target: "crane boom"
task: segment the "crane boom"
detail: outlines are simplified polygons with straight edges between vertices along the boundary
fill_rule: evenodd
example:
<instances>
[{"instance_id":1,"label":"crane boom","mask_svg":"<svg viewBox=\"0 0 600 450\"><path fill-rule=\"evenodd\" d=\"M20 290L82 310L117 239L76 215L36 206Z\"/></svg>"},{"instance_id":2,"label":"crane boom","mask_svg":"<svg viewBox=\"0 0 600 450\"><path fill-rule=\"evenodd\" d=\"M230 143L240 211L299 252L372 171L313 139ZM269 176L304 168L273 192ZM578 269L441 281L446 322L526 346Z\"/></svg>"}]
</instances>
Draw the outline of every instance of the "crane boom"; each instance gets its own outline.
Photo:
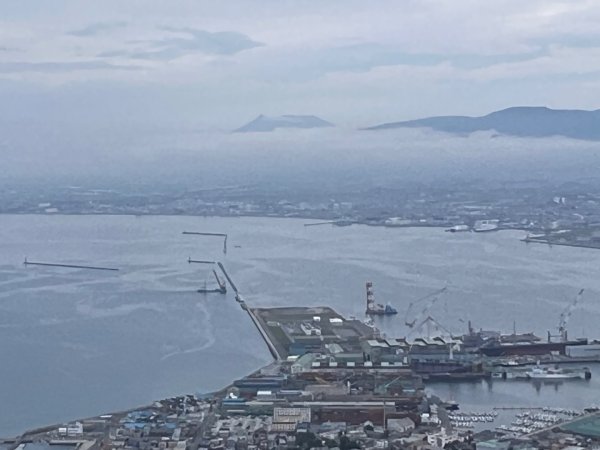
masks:
<instances>
[{"instance_id":1,"label":"crane boom","mask_svg":"<svg viewBox=\"0 0 600 450\"><path fill-rule=\"evenodd\" d=\"M405 325L409 327L409 328L413 328L420 320L426 316L429 311L435 304L439 299L441 294L447 290L447 287L444 287L436 291L418 299L410 303L405 318ZM420 313L412 320L410 320L410 316L413 308L417 304L424 301L426 301Z\"/></svg>"},{"instance_id":2,"label":"crane boom","mask_svg":"<svg viewBox=\"0 0 600 450\"><path fill-rule=\"evenodd\" d=\"M558 328L560 334L566 338L566 327L571 316L573 311L579 302L584 292L584 289L581 289L575 297L567 306L561 313L560 316Z\"/></svg>"}]
</instances>

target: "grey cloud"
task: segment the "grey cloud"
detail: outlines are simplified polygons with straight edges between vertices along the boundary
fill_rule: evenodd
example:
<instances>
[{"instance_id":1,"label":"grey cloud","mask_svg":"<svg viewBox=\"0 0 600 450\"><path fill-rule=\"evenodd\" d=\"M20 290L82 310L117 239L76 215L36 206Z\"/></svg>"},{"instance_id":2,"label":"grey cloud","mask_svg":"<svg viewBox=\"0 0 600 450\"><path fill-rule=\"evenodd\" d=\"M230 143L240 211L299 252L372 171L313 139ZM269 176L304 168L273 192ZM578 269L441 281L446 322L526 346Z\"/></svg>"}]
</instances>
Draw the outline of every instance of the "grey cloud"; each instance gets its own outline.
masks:
<instances>
[{"instance_id":1,"label":"grey cloud","mask_svg":"<svg viewBox=\"0 0 600 450\"><path fill-rule=\"evenodd\" d=\"M541 48L539 49L526 52L510 54L494 54L488 55L466 54L452 55L447 57L446 60L456 67L467 69L475 69L487 67L499 64L523 62L535 59L547 55L549 51L545 48Z\"/></svg>"},{"instance_id":2,"label":"grey cloud","mask_svg":"<svg viewBox=\"0 0 600 450\"><path fill-rule=\"evenodd\" d=\"M467 69L481 68L503 63L517 62L531 60L546 54L546 49L541 49L525 53L487 55L471 54L410 53L398 46L374 43L364 43L349 46L331 47L295 55L286 54L281 56L282 61L268 66L266 76L271 78L275 76L285 79L303 80L314 79L332 72L365 72L377 67L402 65L413 66L432 66L444 63L448 63L456 67Z\"/></svg>"},{"instance_id":3,"label":"grey cloud","mask_svg":"<svg viewBox=\"0 0 600 450\"><path fill-rule=\"evenodd\" d=\"M108 51L105 51L97 54L96 56L102 58L123 57L128 57L131 53L131 52L124 50L112 50Z\"/></svg>"},{"instance_id":4,"label":"grey cloud","mask_svg":"<svg viewBox=\"0 0 600 450\"><path fill-rule=\"evenodd\" d=\"M66 33L73 36L81 37L85 37L94 36L104 32L111 31L116 29L125 27L128 23L121 21L117 21L115 22L102 22L91 24L87 26L80 29L69 31L71 32Z\"/></svg>"},{"instance_id":5,"label":"grey cloud","mask_svg":"<svg viewBox=\"0 0 600 450\"><path fill-rule=\"evenodd\" d=\"M574 48L596 48L600 47L600 33L594 33L581 34L573 33L557 33L552 35L534 38L529 40L531 44L539 46L546 49L551 46L556 45Z\"/></svg>"},{"instance_id":6,"label":"grey cloud","mask_svg":"<svg viewBox=\"0 0 600 450\"><path fill-rule=\"evenodd\" d=\"M211 32L190 28L176 28L168 27L164 30L173 32L186 34L190 38L168 38L155 42L156 45L169 48L180 48L184 50L196 50L208 53L230 55L245 50L265 45L253 40L248 36L242 33L229 31Z\"/></svg>"},{"instance_id":7,"label":"grey cloud","mask_svg":"<svg viewBox=\"0 0 600 450\"><path fill-rule=\"evenodd\" d=\"M139 68L132 66L115 65L100 61L84 61L64 62L60 62L42 62L38 63L22 62L0 62L0 73L15 73L26 72L49 73L60 73L84 70L135 70Z\"/></svg>"},{"instance_id":8,"label":"grey cloud","mask_svg":"<svg viewBox=\"0 0 600 450\"><path fill-rule=\"evenodd\" d=\"M241 33L229 31L211 32L189 28L168 28L162 30L186 36L172 36L157 40L144 42L147 48L139 48L132 50L119 50L102 52L96 56L103 57L126 57L134 59L151 60L171 60L187 54L199 53L219 55L232 55L245 50L265 45Z\"/></svg>"}]
</instances>

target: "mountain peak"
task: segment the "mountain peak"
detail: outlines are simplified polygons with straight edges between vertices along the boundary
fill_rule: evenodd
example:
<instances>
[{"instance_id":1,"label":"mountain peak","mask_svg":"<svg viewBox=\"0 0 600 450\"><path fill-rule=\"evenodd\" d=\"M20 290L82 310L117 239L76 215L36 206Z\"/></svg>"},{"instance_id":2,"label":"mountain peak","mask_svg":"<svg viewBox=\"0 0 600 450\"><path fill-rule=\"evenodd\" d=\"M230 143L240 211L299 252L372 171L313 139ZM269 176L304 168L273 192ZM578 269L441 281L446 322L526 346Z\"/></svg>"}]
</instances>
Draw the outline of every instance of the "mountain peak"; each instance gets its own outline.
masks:
<instances>
[{"instance_id":1,"label":"mountain peak","mask_svg":"<svg viewBox=\"0 0 600 450\"><path fill-rule=\"evenodd\" d=\"M293 115L289 114L278 116L266 116L261 114L248 123L233 131L236 132L268 132L280 128L315 128L330 127L334 126L333 124L313 115Z\"/></svg>"}]
</instances>

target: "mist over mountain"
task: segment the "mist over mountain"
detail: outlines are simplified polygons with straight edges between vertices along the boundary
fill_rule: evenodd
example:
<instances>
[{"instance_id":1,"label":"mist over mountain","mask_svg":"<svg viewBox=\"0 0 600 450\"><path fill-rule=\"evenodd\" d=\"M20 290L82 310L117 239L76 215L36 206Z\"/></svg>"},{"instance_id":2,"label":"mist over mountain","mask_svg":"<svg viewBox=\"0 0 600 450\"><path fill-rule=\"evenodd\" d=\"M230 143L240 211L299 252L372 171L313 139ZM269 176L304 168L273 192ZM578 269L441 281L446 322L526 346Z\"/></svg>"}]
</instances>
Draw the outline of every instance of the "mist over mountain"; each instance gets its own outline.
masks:
<instances>
[{"instance_id":1,"label":"mist over mountain","mask_svg":"<svg viewBox=\"0 0 600 450\"><path fill-rule=\"evenodd\" d=\"M317 128L330 127L334 126L333 124L313 115L285 115L269 117L261 114L250 122L235 130L235 132L268 132L273 131L279 128Z\"/></svg>"},{"instance_id":2,"label":"mist over mountain","mask_svg":"<svg viewBox=\"0 0 600 450\"><path fill-rule=\"evenodd\" d=\"M390 133L377 133L339 127L325 127L310 129L283 128L263 133L234 133L217 130L199 130L192 126L164 129L150 125L134 127L129 123L107 129L94 126L78 126L75 131L57 133L57 124L37 124L32 134L32 124L13 124L0 124L3 139L0 146L3 169L0 173L0 186L10 190L15 183L60 184L92 184L103 187L119 184L144 183L159 191L158 183L189 187L208 188L227 185L252 185L271 190L359 192L372 188L390 186L407 188L422 185L444 190L454 183L466 185L496 181L510 183L521 180L548 179L555 183L597 178L597 169L600 165L600 142L578 140L561 137L534 139L506 136L493 137L493 132L478 132L463 136L436 133L426 128L403 128Z\"/></svg>"},{"instance_id":3,"label":"mist over mountain","mask_svg":"<svg viewBox=\"0 0 600 450\"><path fill-rule=\"evenodd\" d=\"M600 140L600 110L589 111L583 110L556 110L544 107L512 107L480 117L456 116L440 116L400 122L387 123L367 128L369 130L379 130L401 128L429 128L439 131L456 134L467 134L479 131L495 131L501 134L524 137L540 137L563 136L576 139L591 140Z\"/></svg>"}]
</instances>

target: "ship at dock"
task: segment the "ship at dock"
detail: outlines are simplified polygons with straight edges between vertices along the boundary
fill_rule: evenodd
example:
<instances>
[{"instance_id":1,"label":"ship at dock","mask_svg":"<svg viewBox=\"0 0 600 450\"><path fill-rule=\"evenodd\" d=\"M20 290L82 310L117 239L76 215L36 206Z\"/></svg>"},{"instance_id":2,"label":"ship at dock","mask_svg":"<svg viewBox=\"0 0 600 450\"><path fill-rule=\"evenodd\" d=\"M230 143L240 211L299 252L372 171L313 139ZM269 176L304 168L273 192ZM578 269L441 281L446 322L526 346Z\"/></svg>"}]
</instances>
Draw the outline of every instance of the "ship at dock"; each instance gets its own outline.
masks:
<instances>
[{"instance_id":1,"label":"ship at dock","mask_svg":"<svg viewBox=\"0 0 600 450\"><path fill-rule=\"evenodd\" d=\"M587 380L591 379L592 373L590 369L586 367L578 368L568 368L550 367L539 365L535 365L537 366L504 368L500 370L496 370L491 373L492 379L513 380L535 381L548 382L559 382L571 380Z\"/></svg>"},{"instance_id":2,"label":"ship at dock","mask_svg":"<svg viewBox=\"0 0 600 450\"><path fill-rule=\"evenodd\" d=\"M588 340L584 338L569 341L555 342L544 342L538 337L528 333L524 335L506 335L490 340L480 347L480 353L489 357L517 356L530 355L544 355L549 354L566 355L567 351L567 347L584 345L588 345Z\"/></svg>"},{"instance_id":3,"label":"ship at dock","mask_svg":"<svg viewBox=\"0 0 600 450\"><path fill-rule=\"evenodd\" d=\"M469 333L462 336L462 340L466 346L476 350L482 356L495 358L510 357L551 355L562 356L567 355L572 347L588 345L588 338L580 338L571 340L567 338L566 332L561 335L559 339L553 340L551 334L546 342L532 332L522 333L502 334L496 331L475 331L469 321Z\"/></svg>"},{"instance_id":4,"label":"ship at dock","mask_svg":"<svg viewBox=\"0 0 600 450\"><path fill-rule=\"evenodd\" d=\"M494 231L499 228L499 220L495 219L487 219L485 220L478 220L474 223L473 227L473 231L478 232L485 232Z\"/></svg>"},{"instance_id":5,"label":"ship at dock","mask_svg":"<svg viewBox=\"0 0 600 450\"><path fill-rule=\"evenodd\" d=\"M526 355L534 356L543 355L567 355L569 348L588 345L588 338L569 339L567 332L567 325L574 309L580 301L585 289L580 289L575 297L571 300L560 314L557 328L558 334L548 333L546 342L531 332L518 334L514 329L512 334L503 335L499 333L487 332L474 332L469 321L469 334L465 336L468 341L479 346L479 352L483 355L490 357L521 356Z\"/></svg>"},{"instance_id":6,"label":"ship at dock","mask_svg":"<svg viewBox=\"0 0 600 450\"><path fill-rule=\"evenodd\" d=\"M541 380L545 381L573 379L587 379L591 378L591 372L586 368L577 370L547 367L534 367L534 368L526 372L527 378L534 380Z\"/></svg>"},{"instance_id":7,"label":"ship at dock","mask_svg":"<svg viewBox=\"0 0 600 450\"><path fill-rule=\"evenodd\" d=\"M512 334L474 328L468 320L468 333L456 335L430 315L432 307L448 289L444 287L411 302L403 324L410 330L404 338L390 339L374 327L373 316L384 316L397 314L396 309L375 302L372 282L366 282L366 315L370 317L367 322L374 330L373 337L366 340L362 349L364 361L370 364L399 364L419 376L426 382L468 382L486 379L520 379L543 383L564 380L589 379L592 373L587 369L562 368L563 364L586 363L600 361L600 343L589 345L587 338L569 339L567 332L567 324L573 310L581 298L583 289L569 302L561 313L558 325L558 332L548 333L547 340L531 332L517 332L515 323ZM551 367L561 365L560 369Z\"/></svg>"},{"instance_id":8,"label":"ship at dock","mask_svg":"<svg viewBox=\"0 0 600 450\"><path fill-rule=\"evenodd\" d=\"M471 230L469 226L467 225L455 225L445 230L447 232L453 232L451 233L460 232L467 232Z\"/></svg>"}]
</instances>

